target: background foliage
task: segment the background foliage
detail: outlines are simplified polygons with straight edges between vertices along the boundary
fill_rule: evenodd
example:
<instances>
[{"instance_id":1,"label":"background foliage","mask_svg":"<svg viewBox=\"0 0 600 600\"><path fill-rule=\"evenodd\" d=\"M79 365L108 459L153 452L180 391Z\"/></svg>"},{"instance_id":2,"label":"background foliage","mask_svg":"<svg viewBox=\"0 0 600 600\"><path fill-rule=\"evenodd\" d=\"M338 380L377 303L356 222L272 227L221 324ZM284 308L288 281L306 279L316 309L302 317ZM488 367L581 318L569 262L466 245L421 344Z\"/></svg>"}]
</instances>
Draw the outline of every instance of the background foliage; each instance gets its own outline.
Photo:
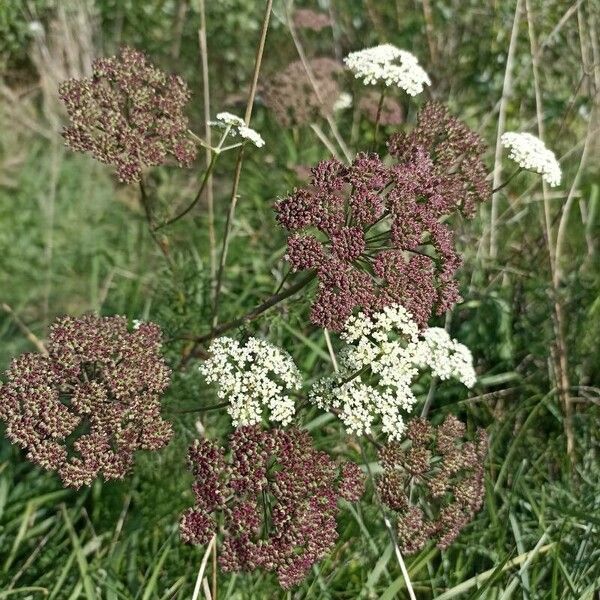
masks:
<instances>
[{"instance_id":1,"label":"background foliage","mask_svg":"<svg viewBox=\"0 0 600 600\"><path fill-rule=\"evenodd\" d=\"M386 41L415 52L434 81L431 94L444 102L490 142L488 166L493 167L500 98L506 96L506 129L536 131L536 110L541 112L547 142L561 159L565 184L547 197L553 234L565 222L558 285L552 285L539 179L523 173L498 195L497 255L489 253L490 207L484 207L474 222L457 225L465 263L460 276L465 301L451 315L451 333L472 349L481 379L469 398L459 388L441 387L431 411L435 420L451 409L474 426L486 426L492 439L484 509L447 552L429 548L407 560L418 598L593 598L600 585L600 477L598 423L600 398L600 323L598 103L600 84L600 7L592 0L508 0L496 3L486 0L326 0L301 5L330 11L335 28L301 34L308 56L342 56L351 50ZM194 0L3 1L0 5L0 282L0 366L32 346L28 333L43 339L55 315L90 311L156 320L172 339L182 332L205 332L210 315L206 212L203 207L168 231L169 251L177 267L171 272L148 234L135 188L118 185L108 170L85 156L66 152L58 135L64 116L57 102L56 85L63 78L88 72L90 60L126 43L146 51L154 62L185 77L194 93L190 116L194 130L202 130L201 82L198 49L199 4ZM179 432L168 448L154 456L139 456L134 474L122 483L97 483L78 493L61 489L56 477L33 468L15 448L0 440L0 597L129 599L190 598L203 551L178 542L178 514L192 502L184 458L188 442L206 430L214 438L227 434L229 421L216 413L188 412L215 400L192 362L176 377L167 399L167 412ZM239 205L220 310L222 321L246 311L274 291L283 278L285 239L270 210L274 199L300 184L296 168L329 156L309 127L283 130L261 102L259 94L252 124L268 142L264 150L249 153L243 168ZM343 508L336 549L290 598L407 598L381 517L368 501ZM206 2L212 110L243 111L264 3L244 0ZM322 333L307 325L308 295L304 294L277 308L250 329L291 350L303 371L317 376L329 361ZM192 197L202 172L160 168L151 175L159 215L172 214ZM297 58L281 2L276 2L262 70L266 77ZM285 597L273 577L218 574L219 598ZM345 438L336 422L315 414L305 419L318 447L360 461L359 446ZM575 452L568 456L559 385L554 377L553 352L566 356L572 403ZM338 126L353 150L370 148L374 128L353 109L340 116ZM233 166L227 156L218 165L215 178L217 231L222 232ZM175 366L186 348L180 341L168 344L168 358ZM556 341L555 303L560 303L565 319L562 340ZM510 39L518 6L515 58L507 65ZM540 97L536 100L533 74L534 58L540 73ZM361 86L348 79L346 86L358 96ZM506 73L512 75L512 90L506 95Z\"/></svg>"}]
</instances>

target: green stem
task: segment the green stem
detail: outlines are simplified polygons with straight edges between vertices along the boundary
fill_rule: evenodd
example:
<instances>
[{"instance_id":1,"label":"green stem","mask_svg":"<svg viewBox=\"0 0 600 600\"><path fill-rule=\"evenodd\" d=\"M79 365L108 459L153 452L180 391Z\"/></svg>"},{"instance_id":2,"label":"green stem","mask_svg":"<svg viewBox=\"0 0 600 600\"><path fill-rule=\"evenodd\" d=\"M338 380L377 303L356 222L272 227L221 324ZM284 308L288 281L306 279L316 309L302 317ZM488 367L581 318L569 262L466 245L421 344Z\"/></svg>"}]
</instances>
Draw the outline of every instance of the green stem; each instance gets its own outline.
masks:
<instances>
[{"instance_id":1,"label":"green stem","mask_svg":"<svg viewBox=\"0 0 600 600\"><path fill-rule=\"evenodd\" d=\"M496 193L508 185L512 179L518 175L523 169L524 168L520 167L512 173L504 182L492 190L492 194Z\"/></svg>"},{"instance_id":2,"label":"green stem","mask_svg":"<svg viewBox=\"0 0 600 600\"><path fill-rule=\"evenodd\" d=\"M144 210L149 232L153 240L158 247L165 258L170 268L173 268L173 262L167 251L156 234L156 230L153 226L153 220L150 202L143 179L140 179L139 183L141 204Z\"/></svg>"},{"instance_id":3,"label":"green stem","mask_svg":"<svg viewBox=\"0 0 600 600\"><path fill-rule=\"evenodd\" d=\"M377 142L380 125L380 121L382 109L385 96L386 88L385 85L382 89L377 110L375 126L374 143L374 150L377 146Z\"/></svg>"},{"instance_id":4,"label":"green stem","mask_svg":"<svg viewBox=\"0 0 600 600\"><path fill-rule=\"evenodd\" d=\"M162 228L170 225L181 219L193 209L200 199L215 165L218 154L216 151L212 156L211 160L206 170L200 187L193 201L180 213L171 219L155 227L153 231L157 231Z\"/></svg>"},{"instance_id":5,"label":"green stem","mask_svg":"<svg viewBox=\"0 0 600 600\"><path fill-rule=\"evenodd\" d=\"M241 145L236 162L229 208L227 215L215 285L212 320L213 329L216 328L218 320L218 309L223 277L227 258L230 237L238 199L238 192L244 153L244 145ZM261 30L256 52L253 76L249 91L244 120L246 125L249 126L258 85L258 81L272 9L273 0L266 0L265 8Z\"/></svg>"},{"instance_id":6,"label":"green stem","mask_svg":"<svg viewBox=\"0 0 600 600\"><path fill-rule=\"evenodd\" d=\"M301 279L296 283L288 288L278 293L273 295L262 303L244 315L233 320L218 326L208 333L204 335L193 338L196 344L202 344L211 340L225 332L240 326L253 320L272 307L295 294L311 282L316 276L315 271L310 271Z\"/></svg>"}]
</instances>

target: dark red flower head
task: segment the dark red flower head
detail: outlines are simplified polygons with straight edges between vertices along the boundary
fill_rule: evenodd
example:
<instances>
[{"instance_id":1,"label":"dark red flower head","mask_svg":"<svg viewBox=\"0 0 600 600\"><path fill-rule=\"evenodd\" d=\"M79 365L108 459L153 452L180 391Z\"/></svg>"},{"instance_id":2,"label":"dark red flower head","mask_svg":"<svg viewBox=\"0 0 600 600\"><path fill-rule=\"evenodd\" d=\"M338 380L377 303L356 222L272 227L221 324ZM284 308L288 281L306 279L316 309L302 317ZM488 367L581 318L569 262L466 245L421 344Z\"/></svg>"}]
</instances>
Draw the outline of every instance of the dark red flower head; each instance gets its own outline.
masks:
<instances>
[{"instance_id":1,"label":"dark red flower head","mask_svg":"<svg viewBox=\"0 0 600 600\"><path fill-rule=\"evenodd\" d=\"M14 443L27 450L27 457L44 468L57 471L65 485L76 487L89 484L100 475L106 479L123 478L132 465L134 452L141 449L156 450L167 444L171 435L171 425L160 417L160 396L169 385L170 371L160 353L160 328L153 323L143 323L132 332L128 331L126 318L85 316L80 318L65 317L57 320L51 328L47 348L49 354L24 354L14 359L7 373L7 380L0 388L0 417L6 424L7 437Z\"/></svg>"},{"instance_id":2,"label":"dark red flower head","mask_svg":"<svg viewBox=\"0 0 600 600\"><path fill-rule=\"evenodd\" d=\"M397 443L388 444L380 452L380 460L384 471L378 480L378 492L383 503L397 514L397 531L401 550L408 554L419 551L432 539L440 549L448 547L481 508L484 494L484 465L488 449L486 433L481 428L477 432L475 441L465 441L465 425L453 416L449 416L436 428L423 419L414 419L408 424L407 435L410 445L406 448Z\"/></svg>"},{"instance_id":3,"label":"dark red flower head","mask_svg":"<svg viewBox=\"0 0 600 600\"><path fill-rule=\"evenodd\" d=\"M170 154L181 164L188 166L196 156L195 145L188 136L188 123L183 111L190 97L188 87L180 77L166 74L148 62L144 54L125 46L118 56L98 59L93 64L92 78L67 80L60 85L59 95L67 110L71 123L63 132L67 146L76 151L87 152L103 163L115 165L119 179L127 183L139 180L143 166L157 166L164 163Z\"/></svg>"},{"instance_id":4,"label":"dark red flower head","mask_svg":"<svg viewBox=\"0 0 600 600\"><path fill-rule=\"evenodd\" d=\"M183 515L180 527L182 538L189 543L206 543L217 530L213 512L221 510L224 515L224 542L218 557L224 571L249 571L259 568L276 572L282 587L288 588L300 582L313 564L325 556L337 539L336 524L338 498L357 501L364 490L364 478L359 467L347 462L341 468L324 453L315 449L308 433L295 429L265 431L256 426L238 428L230 438L231 458L229 463L223 464L222 451L208 441L197 442L189 453L195 477L194 491L196 498L195 506Z\"/></svg>"},{"instance_id":5,"label":"dark red flower head","mask_svg":"<svg viewBox=\"0 0 600 600\"><path fill-rule=\"evenodd\" d=\"M359 153L348 168L335 159L323 161L312 170L313 178L310 186L296 191L276 204L277 220L289 231L287 259L294 270L315 269L319 280L318 293L312 308L312 320L315 324L338 331L356 308L371 311L396 303L402 304L423 327L434 311L441 315L460 298L454 274L462 262L454 247L454 235L447 220L458 213L471 218L477 203L489 198L490 190L482 157L484 147L481 139L439 105L427 104L421 113L417 125L411 133L392 136L388 144L393 163L389 166L376 154Z\"/></svg>"}]
</instances>

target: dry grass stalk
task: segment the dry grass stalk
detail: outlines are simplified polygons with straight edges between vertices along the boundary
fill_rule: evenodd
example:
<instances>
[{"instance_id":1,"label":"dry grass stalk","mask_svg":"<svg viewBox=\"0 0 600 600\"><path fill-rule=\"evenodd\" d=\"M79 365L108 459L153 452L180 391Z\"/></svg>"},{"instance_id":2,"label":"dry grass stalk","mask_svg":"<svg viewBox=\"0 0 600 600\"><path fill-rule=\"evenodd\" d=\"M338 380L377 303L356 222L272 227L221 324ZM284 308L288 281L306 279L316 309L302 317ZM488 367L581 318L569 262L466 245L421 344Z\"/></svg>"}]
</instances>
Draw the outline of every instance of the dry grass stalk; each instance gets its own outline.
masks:
<instances>
[{"instance_id":1,"label":"dry grass stalk","mask_svg":"<svg viewBox=\"0 0 600 600\"><path fill-rule=\"evenodd\" d=\"M205 140L208 146L212 146L212 138L211 129L209 122L211 117L210 106L210 92L208 62L207 40L206 35L206 24L205 1L199 0L200 22L200 28L198 32L200 53L201 55L201 65L203 88L203 109L205 132ZM210 267L211 281L213 281L216 274L216 241L214 215L214 194L213 177L211 172L208 178L206 188L206 193L208 224L208 229L210 252ZM206 169L208 169L212 158L210 148L205 148L205 161Z\"/></svg>"},{"instance_id":2,"label":"dry grass stalk","mask_svg":"<svg viewBox=\"0 0 600 600\"><path fill-rule=\"evenodd\" d=\"M323 105L323 100L319 90L319 87L315 78L292 20L291 13L286 3L286 16L287 24L293 42L311 85L319 102ZM327 122L336 141L348 163L353 159L350 151L343 139L335 122L331 115L326 115ZM327 145L328 149L332 144Z\"/></svg>"},{"instance_id":3,"label":"dry grass stalk","mask_svg":"<svg viewBox=\"0 0 600 600\"><path fill-rule=\"evenodd\" d=\"M238 191L244 152L244 146L242 146L238 153L233 180L229 211L228 211L222 245L221 253L216 280L213 311L212 327L215 328L218 322L218 306L220 295L224 268L226 262L230 235L238 199ZM257 89L259 75L263 56L267 33L269 26L273 0L267 0L264 15L259 41L257 46L253 76L249 91L244 120L248 127L250 121Z\"/></svg>"},{"instance_id":4,"label":"dry grass stalk","mask_svg":"<svg viewBox=\"0 0 600 600\"><path fill-rule=\"evenodd\" d=\"M545 236L551 272L552 297L554 311L553 320L555 341L551 355L558 397L562 403L564 412L564 427L567 440L567 453L573 462L575 447L572 416L573 410L571 397L567 358L568 354L565 335L565 318L559 290L556 284L556 265L557 261L555 240L552 225L552 218L546 183L542 181ZM539 75L539 54L536 40L533 15L530 0L525 0L531 53L535 96L538 137L544 141L543 103Z\"/></svg>"},{"instance_id":5,"label":"dry grass stalk","mask_svg":"<svg viewBox=\"0 0 600 600\"><path fill-rule=\"evenodd\" d=\"M520 17L522 9L523 0L517 0L509 45L504 79L502 93L499 106L499 111L494 162L492 190L499 187L502 174L502 147L500 139L505 130L507 108L512 91L513 75ZM498 198L498 194L492 194L490 222L490 242L489 253L491 258L497 257Z\"/></svg>"}]
</instances>

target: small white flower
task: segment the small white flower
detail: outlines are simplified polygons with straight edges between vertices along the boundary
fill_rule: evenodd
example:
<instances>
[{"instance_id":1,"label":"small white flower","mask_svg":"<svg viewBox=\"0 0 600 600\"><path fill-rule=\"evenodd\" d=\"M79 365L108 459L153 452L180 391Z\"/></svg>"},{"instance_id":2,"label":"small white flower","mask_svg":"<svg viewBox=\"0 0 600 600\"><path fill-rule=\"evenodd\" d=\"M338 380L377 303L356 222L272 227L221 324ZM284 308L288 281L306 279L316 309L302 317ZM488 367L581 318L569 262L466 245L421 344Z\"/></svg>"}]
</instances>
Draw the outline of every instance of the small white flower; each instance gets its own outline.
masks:
<instances>
[{"instance_id":1,"label":"small white flower","mask_svg":"<svg viewBox=\"0 0 600 600\"><path fill-rule=\"evenodd\" d=\"M346 344L338 355L340 371L334 376L323 379L313 385L308 398L320 408L336 410L348 433L362 435L370 433L375 422L380 423L382 432L391 440L401 440L405 429L404 415L409 415L418 401L410 387L424 370L429 369L433 375L443 380L456 378L469 388L474 384L476 378L469 349L450 337L444 329L430 328L420 331L412 316L400 305L386 307L378 313L370 316L361 313L348 319L340 337Z\"/></svg>"},{"instance_id":2,"label":"small white flower","mask_svg":"<svg viewBox=\"0 0 600 600\"><path fill-rule=\"evenodd\" d=\"M339 111L344 110L352 106L353 98L352 100L352 95L346 92L342 92L337 99L333 105L333 109L335 112Z\"/></svg>"},{"instance_id":3,"label":"small white flower","mask_svg":"<svg viewBox=\"0 0 600 600\"><path fill-rule=\"evenodd\" d=\"M30 33L35 36L43 36L45 32L43 24L39 21L38 20L34 20L29 22L27 27Z\"/></svg>"},{"instance_id":4,"label":"small white flower","mask_svg":"<svg viewBox=\"0 0 600 600\"><path fill-rule=\"evenodd\" d=\"M345 64L354 74L356 79L362 79L366 85L381 83L389 87L393 85L402 89L411 96L415 96L423 91L425 85L431 85L430 79L426 72L419 64L418 60L412 53L398 48L390 44L385 44L350 53L344 60Z\"/></svg>"},{"instance_id":5,"label":"small white flower","mask_svg":"<svg viewBox=\"0 0 600 600\"><path fill-rule=\"evenodd\" d=\"M221 112L216 115L217 122L210 122L214 125L227 126L235 126L239 127L241 126L245 126L244 120L237 116L231 113L227 112Z\"/></svg>"},{"instance_id":6,"label":"small white flower","mask_svg":"<svg viewBox=\"0 0 600 600\"><path fill-rule=\"evenodd\" d=\"M540 139L530 133L506 132L501 137L501 145L509 150L509 158L514 161L522 168L540 174L545 182L552 187L558 186L561 182L562 174L561 167L554 153L549 149L545 145Z\"/></svg>"},{"instance_id":7,"label":"small white flower","mask_svg":"<svg viewBox=\"0 0 600 600\"><path fill-rule=\"evenodd\" d=\"M133 319L132 324L133 330L138 330L140 327L144 322L143 320L135 319Z\"/></svg>"},{"instance_id":8,"label":"small white flower","mask_svg":"<svg viewBox=\"0 0 600 600\"><path fill-rule=\"evenodd\" d=\"M236 130L239 136L252 142L256 147L260 148L264 146L265 142L261 135L258 132L251 128L246 126L241 126Z\"/></svg>"},{"instance_id":9,"label":"small white flower","mask_svg":"<svg viewBox=\"0 0 600 600\"><path fill-rule=\"evenodd\" d=\"M476 376L473 366L472 354L468 348L450 337L446 330L439 328L428 328L423 332L421 340L416 351L415 360L420 366L426 366L430 368L433 374L443 380L454 378L459 380L467 387L471 388L476 383Z\"/></svg>"},{"instance_id":10,"label":"small white flower","mask_svg":"<svg viewBox=\"0 0 600 600\"><path fill-rule=\"evenodd\" d=\"M261 135L255 130L247 126L244 120L234 114L227 112L221 112L216 115L216 121L209 121L209 125L219 127L224 129L229 128L229 134L234 136L238 135L242 138L248 140L253 143L256 147L260 148L264 146L265 142Z\"/></svg>"},{"instance_id":11,"label":"small white flower","mask_svg":"<svg viewBox=\"0 0 600 600\"><path fill-rule=\"evenodd\" d=\"M211 357L200 366L200 370L208 383L215 383L218 389L217 396L229 402L228 412L232 418L234 427L255 424L261 422L263 408L269 408L269 419L284 425L289 424L295 412L294 399L288 394L301 388L301 376L291 356L281 349L264 340L252 337L243 345L228 337L221 337L212 342L209 349Z\"/></svg>"}]
</instances>

